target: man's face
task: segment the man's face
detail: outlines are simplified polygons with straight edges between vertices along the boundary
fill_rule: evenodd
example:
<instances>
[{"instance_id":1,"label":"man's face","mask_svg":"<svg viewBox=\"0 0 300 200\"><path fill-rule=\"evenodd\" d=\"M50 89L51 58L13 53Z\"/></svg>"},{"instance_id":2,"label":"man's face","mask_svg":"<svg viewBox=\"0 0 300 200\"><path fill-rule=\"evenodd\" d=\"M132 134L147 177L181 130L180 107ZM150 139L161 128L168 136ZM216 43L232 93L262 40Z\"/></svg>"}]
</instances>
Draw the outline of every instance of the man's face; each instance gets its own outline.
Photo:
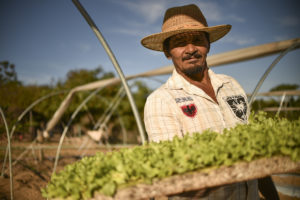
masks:
<instances>
[{"instance_id":1,"label":"man's face","mask_svg":"<svg viewBox=\"0 0 300 200\"><path fill-rule=\"evenodd\" d=\"M201 73L206 66L206 58L209 51L209 43L204 32L194 32L192 33L182 33L171 37L169 41L169 53L172 60L178 73L183 73L188 76L192 76Z\"/></svg>"}]
</instances>

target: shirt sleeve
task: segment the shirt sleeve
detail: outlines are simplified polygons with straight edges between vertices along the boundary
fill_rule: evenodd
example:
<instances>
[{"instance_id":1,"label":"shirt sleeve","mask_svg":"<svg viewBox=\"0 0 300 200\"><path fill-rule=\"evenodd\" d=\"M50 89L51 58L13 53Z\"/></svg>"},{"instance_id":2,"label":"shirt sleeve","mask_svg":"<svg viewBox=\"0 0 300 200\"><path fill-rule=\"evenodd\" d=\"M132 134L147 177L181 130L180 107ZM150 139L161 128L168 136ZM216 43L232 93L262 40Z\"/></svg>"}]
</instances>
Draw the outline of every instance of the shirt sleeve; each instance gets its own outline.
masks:
<instances>
[{"instance_id":1,"label":"shirt sleeve","mask_svg":"<svg viewBox=\"0 0 300 200\"><path fill-rule=\"evenodd\" d=\"M157 97L150 96L147 100L145 105L144 112L144 121L149 140L150 141L158 142L164 140L171 140L175 135L182 136L181 131L179 119L176 116L175 109L177 109L175 103L167 100L168 98Z\"/></svg>"}]
</instances>

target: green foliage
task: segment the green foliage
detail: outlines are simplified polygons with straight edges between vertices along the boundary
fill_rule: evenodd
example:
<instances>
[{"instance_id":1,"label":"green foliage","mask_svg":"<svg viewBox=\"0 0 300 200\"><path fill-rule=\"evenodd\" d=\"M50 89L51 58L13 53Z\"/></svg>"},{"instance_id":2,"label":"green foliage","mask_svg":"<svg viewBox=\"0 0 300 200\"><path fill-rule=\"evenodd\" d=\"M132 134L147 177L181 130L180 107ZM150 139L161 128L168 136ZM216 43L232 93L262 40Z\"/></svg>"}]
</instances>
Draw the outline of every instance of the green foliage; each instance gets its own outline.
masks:
<instances>
[{"instance_id":1,"label":"green foliage","mask_svg":"<svg viewBox=\"0 0 300 200\"><path fill-rule=\"evenodd\" d=\"M17 80L17 75L15 69L15 65L13 64L11 64L7 61L4 61L0 62L0 86L5 84L13 82L18 83L20 83Z\"/></svg>"},{"instance_id":2,"label":"green foliage","mask_svg":"<svg viewBox=\"0 0 300 200\"><path fill-rule=\"evenodd\" d=\"M130 90L132 90L134 99L140 115L143 120L144 107L146 100L147 96L151 93L151 91L146 85L146 84L141 81L135 81L132 85L131 89L132 88L135 88ZM133 113L129 102L127 96L125 96L119 107L118 111L124 122L126 128L131 130L136 129L136 123L134 118L133 117Z\"/></svg>"},{"instance_id":3,"label":"green foliage","mask_svg":"<svg viewBox=\"0 0 300 200\"><path fill-rule=\"evenodd\" d=\"M299 88L299 85L295 84L281 84L279 85L274 87L269 90L272 91L280 91L291 90L295 90Z\"/></svg>"},{"instance_id":4,"label":"green foliage","mask_svg":"<svg viewBox=\"0 0 300 200\"><path fill-rule=\"evenodd\" d=\"M264 109L265 108L275 107L275 108L280 106L281 97L273 97L269 98L264 98L258 99L254 101L251 108L252 110L253 111L257 112ZM300 98L296 96L286 96L283 106L284 107L300 107ZM276 86L271 89L270 88L270 92L275 91L280 91L295 90L299 88L299 85L295 84L281 84L277 86ZM294 110L295 111L289 111L287 112L281 111L279 116L287 118L290 120L294 120L299 118L300 116L300 111ZM274 112L268 112L268 116L270 117L274 117L278 113Z\"/></svg>"},{"instance_id":5,"label":"green foliage","mask_svg":"<svg viewBox=\"0 0 300 200\"><path fill-rule=\"evenodd\" d=\"M63 170L58 173L53 175L46 188L42 189L42 193L45 198L56 198L87 199L92 197L96 191L112 197L118 188L125 187L137 183L150 183L155 179L159 179L170 176L214 166L231 165L240 161L251 161L263 157L269 157L277 155L283 155L288 156L295 161L300 161L300 118L295 121L289 121L286 119L274 118L276 119L266 118L266 114L261 113L251 117L249 125L238 125L231 129L225 129L222 135L208 130L200 134L196 133L191 135L187 135L182 138L175 137L172 141L165 141L158 143L153 142L143 146L139 146L112 152L105 154L100 152L91 157L86 157L77 162L67 166Z\"/></svg>"},{"instance_id":6,"label":"green foliage","mask_svg":"<svg viewBox=\"0 0 300 200\"><path fill-rule=\"evenodd\" d=\"M0 100L0 105L4 112L6 117L7 122L10 130L15 123L16 123L18 118L23 111L32 103L37 99L46 94L51 92L52 89L48 86L24 85L16 79L16 74L10 79L6 78L4 82L2 78L0 90L1 97ZM38 125L38 121L45 119L46 115L43 111L39 111L39 107L37 106L31 111L33 114L33 119L32 123L35 127ZM29 115L27 115L22 122L23 123L18 124L16 131L17 132L21 130L29 131ZM4 134L4 127L0 119L0 134ZM51 105L47 105L47 110L50 110L53 103Z\"/></svg>"},{"instance_id":7,"label":"green foliage","mask_svg":"<svg viewBox=\"0 0 300 200\"><path fill-rule=\"evenodd\" d=\"M6 61L0 62L0 92L1 96L0 101L0 105L4 112L10 129L16 122L20 114L31 104L38 99L55 92L66 91L66 92L46 99L33 107L32 114L32 121L33 129L43 129L60 105L62 101L66 98L67 92L78 86L90 83L96 81L115 77L113 72L106 72L100 67L91 70L83 69L72 70L68 72L66 79L50 86L32 85L24 85L17 80L17 75L15 72L15 66ZM84 108L78 113L72 124L76 124L81 126L82 130L87 129L92 129L95 121L99 119L112 101L120 88L121 84L104 87L98 94L91 98ZM116 111L112 116L107 125L113 129L120 130L119 115L124 120L125 129L137 135L132 138L137 138L138 134L136 127L136 122L127 98L125 95ZM80 104L92 91L83 91L75 94L71 103L63 115L60 121L55 128L57 129L62 128L61 125L67 123L73 113ZM140 113L142 115L146 97L149 93L149 89L142 82L138 81L134 83L134 90L133 95ZM29 130L29 115L26 115L18 125L14 135L22 134L26 135ZM121 135L121 131L116 131L119 135L114 135L111 142L120 142ZM5 133L4 125L2 126L2 120L0 120L0 134ZM26 138L33 139L34 135Z\"/></svg>"},{"instance_id":8,"label":"green foliage","mask_svg":"<svg viewBox=\"0 0 300 200\"><path fill-rule=\"evenodd\" d=\"M66 88L71 89L77 86L78 86L89 83L89 82L93 82L99 79L98 78L98 77L103 71L101 67L99 67L93 70L82 69L76 70L70 70L67 74L67 78L64 84L62 85Z\"/></svg>"}]
</instances>

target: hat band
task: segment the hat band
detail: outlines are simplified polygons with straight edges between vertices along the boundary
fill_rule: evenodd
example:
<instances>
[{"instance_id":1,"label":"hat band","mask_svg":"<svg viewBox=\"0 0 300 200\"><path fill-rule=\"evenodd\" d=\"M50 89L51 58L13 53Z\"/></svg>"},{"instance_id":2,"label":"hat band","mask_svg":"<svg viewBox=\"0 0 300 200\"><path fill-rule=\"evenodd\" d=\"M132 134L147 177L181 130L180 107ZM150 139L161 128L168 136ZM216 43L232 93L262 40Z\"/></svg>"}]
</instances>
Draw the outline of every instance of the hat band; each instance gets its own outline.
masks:
<instances>
[{"instance_id":1,"label":"hat band","mask_svg":"<svg viewBox=\"0 0 300 200\"><path fill-rule=\"evenodd\" d=\"M206 27L202 24L196 23L197 24L193 23L185 23L187 24L182 24L171 26L167 28L163 28L162 31L162 32L166 32L173 31L181 29L197 29L208 28Z\"/></svg>"}]
</instances>

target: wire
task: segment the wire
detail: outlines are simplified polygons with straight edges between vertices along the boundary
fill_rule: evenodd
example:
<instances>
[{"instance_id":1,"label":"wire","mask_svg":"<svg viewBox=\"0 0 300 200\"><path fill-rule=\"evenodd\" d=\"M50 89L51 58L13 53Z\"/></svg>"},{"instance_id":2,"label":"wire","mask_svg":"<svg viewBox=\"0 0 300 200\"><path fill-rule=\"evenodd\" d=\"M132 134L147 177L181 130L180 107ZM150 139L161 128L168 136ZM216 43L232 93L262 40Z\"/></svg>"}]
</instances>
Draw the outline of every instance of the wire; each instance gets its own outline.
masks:
<instances>
[{"instance_id":1,"label":"wire","mask_svg":"<svg viewBox=\"0 0 300 200\"><path fill-rule=\"evenodd\" d=\"M36 105L46 99L53 96L61 94L67 92L67 90L62 90L64 91L60 91L52 93L51 93L40 98L36 100L24 110L18 118L16 122L14 124L10 133L10 138L12 138L15 130L16 126L29 111ZM8 147L7 147L3 163L1 175L2 177L4 174L4 169L6 164L8 152Z\"/></svg>"},{"instance_id":2,"label":"wire","mask_svg":"<svg viewBox=\"0 0 300 200\"><path fill-rule=\"evenodd\" d=\"M52 175L53 174L57 171L56 170L59 158L60 153L65 136L74 118L75 118L77 114L86 103L95 95L104 88L102 87L99 88L91 93L76 109L73 113L69 121L68 122L67 126L65 126L64 130L60 139L56 154L54 166Z\"/></svg>"},{"instance_id":3,"label":"wire","mask_svg":"<svg viewBox=\"0 0 300 200\"><path fill-rule=\"evenodd\" d=\"M95 24L91 18L83 7L78 0L72 0L75 5L92 29L97 37L104 48L109 57L117 72L122 82L123 86L125 90L135 117L138 128L139 133L141 137L142 143L145 144L145 135L143 127L140 116L131 92L129 88L124 75L114 55L109 46L102 35L100 31Z\"/></svg>"},{"instance_id":4,"label":"wire","mask_svg":"<svg viewBox=\"0 0 300 200\"><path fill-rule=\"evenodd\" d=\"M251 106L258 92L258 91L262 85L264 81L271 71L275 66L281 59L283 57L290 51L300 46L300 42L295 42L297 43L292 44L289 48L282 52L272 63L267 69L259 81L251 95L249 102L249 106L251 109Z\"/></svg>"},{"instance_id":5,"label":"wire","mask_svg":"<svg viewBox=\"0 0 300 200\"><path fill-rule=\"evenodd\" d=\"M10 190L11 200L13 200L13 178L12 167L11 150L11 140L7 124L6 119L1 107L0 108L0 112L4 122L6 130L8 143L8 149L9 163L10 179Z\"/></svg>"}]
</instances>

